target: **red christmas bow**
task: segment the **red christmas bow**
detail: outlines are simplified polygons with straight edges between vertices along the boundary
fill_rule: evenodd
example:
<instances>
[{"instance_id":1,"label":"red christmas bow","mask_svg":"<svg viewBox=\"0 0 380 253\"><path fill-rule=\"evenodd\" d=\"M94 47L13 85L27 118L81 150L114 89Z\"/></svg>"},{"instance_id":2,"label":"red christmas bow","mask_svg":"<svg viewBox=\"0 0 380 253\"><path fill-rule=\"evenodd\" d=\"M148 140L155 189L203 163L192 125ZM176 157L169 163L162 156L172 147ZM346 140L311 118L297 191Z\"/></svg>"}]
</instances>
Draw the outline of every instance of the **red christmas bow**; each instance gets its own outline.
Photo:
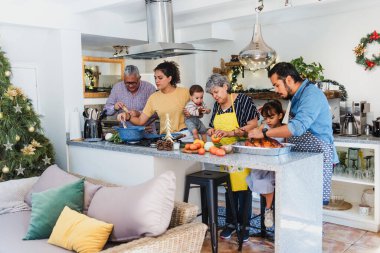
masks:
<instances>
[{"instance_id":1,"label":"red christmas bow","mask_svg":"<svg viewBox=\"0 0 380 253\"><path fill-rule=\"evenodd\" d=\"M375 62L368 60L365 61L365 62L367 66L366 69L366 71L369 67L370 71L375 65Z\"/></svg>"},{"instance_id":2,"label":"red christmas bow","mask_svg":"<svg viewBox=\"0 0 380 253\"><path fill-rule=\"evenodd\" d=\"M380 38L379 34L375 31L370 35L370 39L371 41L376 40Z\"/></svg>"}]
</instances>

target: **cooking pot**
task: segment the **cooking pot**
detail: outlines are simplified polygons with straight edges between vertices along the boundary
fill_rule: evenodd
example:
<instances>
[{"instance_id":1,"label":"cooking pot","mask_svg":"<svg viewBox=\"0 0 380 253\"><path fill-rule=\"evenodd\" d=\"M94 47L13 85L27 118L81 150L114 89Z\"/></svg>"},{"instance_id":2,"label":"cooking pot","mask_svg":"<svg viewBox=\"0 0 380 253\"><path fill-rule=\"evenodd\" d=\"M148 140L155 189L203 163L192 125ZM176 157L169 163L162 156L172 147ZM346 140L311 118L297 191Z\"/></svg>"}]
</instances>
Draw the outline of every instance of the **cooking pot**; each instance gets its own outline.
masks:
<instances>
[{"instance_id":1,"label":"cooking pot","mask_svg":"<svg viewBox=\"0 0 380 253\"><path fill-rule=\"evenodd\" d=\"M119 127L114 127L118 132L120 137L122 141L127 142L136 142L141 140L144 136L144 132L145 126L128 126L127 128Z\"/></svg>"},{"instance_id":2,"label":"cooking pot","mask_svg":"<svg viewBox=\"0 0 380 253\"><path fill-rule=\"evenodd\" d=\"M380 117L379 117L375 120L373 120L373 126L372 130L373 130L372 132L373 136L378 137L380 137Z\"/></svg>"}]
</instances>

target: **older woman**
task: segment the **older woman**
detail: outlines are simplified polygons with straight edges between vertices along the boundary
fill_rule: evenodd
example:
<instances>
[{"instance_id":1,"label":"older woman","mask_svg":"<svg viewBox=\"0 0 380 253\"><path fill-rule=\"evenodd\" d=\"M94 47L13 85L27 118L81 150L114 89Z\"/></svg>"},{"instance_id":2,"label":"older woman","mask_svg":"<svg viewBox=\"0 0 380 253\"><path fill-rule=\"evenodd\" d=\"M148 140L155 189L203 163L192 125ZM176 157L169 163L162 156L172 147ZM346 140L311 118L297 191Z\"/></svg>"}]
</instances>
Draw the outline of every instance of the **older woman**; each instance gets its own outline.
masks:
<instances>
[{"instance_id":1,"label":"older woman","mask_svg":"<svg viewBox=\"0 0 380 253\"><path fill-rule=\"evenodd\" d=\"M183 110L190 97L188 89L176 86L180 81L180 74L177 63L165 61L159 64L154 70L154 75L156 84L158 91L152 94L149 98L142 112L138 117L134 117L130 114L125 113L121 113L117 116L119 121L130 121L135 125L144 125L153 114L156 112L160 120L160 131L162 134L165 130L165 124L166 114L168 114L171 122L171 128L173 132L177 132L186 128Z\"/></svg>"},{"instance_id":2,"label":"older woman","mask_svg":"<svg viewBox=\"0 0 380 253\"><path fill-rule=\"evenodd\" d=\"M209 126L211 127L208 131L208 135L216 135L222 138L220 142L224 145L236 142L238 137L244 136L245 133L258 126L258 122L259 114L253 101L251 98L243 94L229 93L231 87L226 77L219 74L213 74L208 80L206 84L206 91L212 95L215 101ZM233 193L236 212L238 215L238 222L242 225L242 220L245 202L245 193L248 189L246 178L249 173L249 169L245 168L227 167L222 165L222 170L229 172L232 185L232 189ZM223 238L230 238L235 229L232 223L231 208L229 205L228 196L226 193L226 228L219 234ZM243 239L246 241L248 240L248 231L245 231ZM248 218L250 218L252 211L251 203L249 203L249 211Z\"/></svg>"}]
</instances>

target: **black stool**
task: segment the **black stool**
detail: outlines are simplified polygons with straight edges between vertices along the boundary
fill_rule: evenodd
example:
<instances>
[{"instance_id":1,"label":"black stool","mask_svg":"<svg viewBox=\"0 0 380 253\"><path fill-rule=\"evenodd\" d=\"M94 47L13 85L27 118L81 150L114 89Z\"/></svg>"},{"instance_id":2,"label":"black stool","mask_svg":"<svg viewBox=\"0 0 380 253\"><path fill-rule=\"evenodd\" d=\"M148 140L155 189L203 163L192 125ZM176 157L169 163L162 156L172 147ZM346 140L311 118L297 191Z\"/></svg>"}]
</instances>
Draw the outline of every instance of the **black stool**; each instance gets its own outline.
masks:
<instances>
[{"instance_id":1,"label":"black stool","mask_svg":"<svg viewBox=\"0 0 380 253\"><path fill-rule=\"evenodd\" d=\"M202 222L209 225L211 237L212 249L213 253L218 253L217 230L217 220L218 216L217 214L218 204L217 195L218 197L217 187L223 184L227 184L227 191L229 195L230 203L231 206L234 206L229 173L225 172L213 171L207 170L203 170L198 172L187 175L186 179L184 197L184 202L188 202L190 188L195 188L191 187L191 183L199 186L201 191L201 200L202 218ZM236 210L232 208L233 221L237 230L238 240L240 241L241 234L239 231L239 227L237 223L237 219Z\"/></svg>"}]
</instances>

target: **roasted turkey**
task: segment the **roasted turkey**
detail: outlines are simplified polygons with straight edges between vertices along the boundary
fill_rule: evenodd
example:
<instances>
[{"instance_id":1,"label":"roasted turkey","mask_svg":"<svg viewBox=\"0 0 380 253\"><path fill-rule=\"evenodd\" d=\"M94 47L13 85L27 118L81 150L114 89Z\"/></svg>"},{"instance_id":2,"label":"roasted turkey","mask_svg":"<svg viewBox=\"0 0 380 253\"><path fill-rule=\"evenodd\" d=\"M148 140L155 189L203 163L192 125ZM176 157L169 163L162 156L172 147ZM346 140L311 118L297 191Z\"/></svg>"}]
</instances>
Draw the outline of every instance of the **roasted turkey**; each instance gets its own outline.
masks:
<instances>
[{"instance_id":1,"label":"roasted turkey","mask_svg":"<svg viewBox=\"0 0 380 253\"><path fill-rule=\"evenodd\" d=\"M257 147L268 148L280 148L284 146L276 140L271 138L264 138L262 139L249 139L245 141L245 146Z\"/></svg>"}]
</instances>

